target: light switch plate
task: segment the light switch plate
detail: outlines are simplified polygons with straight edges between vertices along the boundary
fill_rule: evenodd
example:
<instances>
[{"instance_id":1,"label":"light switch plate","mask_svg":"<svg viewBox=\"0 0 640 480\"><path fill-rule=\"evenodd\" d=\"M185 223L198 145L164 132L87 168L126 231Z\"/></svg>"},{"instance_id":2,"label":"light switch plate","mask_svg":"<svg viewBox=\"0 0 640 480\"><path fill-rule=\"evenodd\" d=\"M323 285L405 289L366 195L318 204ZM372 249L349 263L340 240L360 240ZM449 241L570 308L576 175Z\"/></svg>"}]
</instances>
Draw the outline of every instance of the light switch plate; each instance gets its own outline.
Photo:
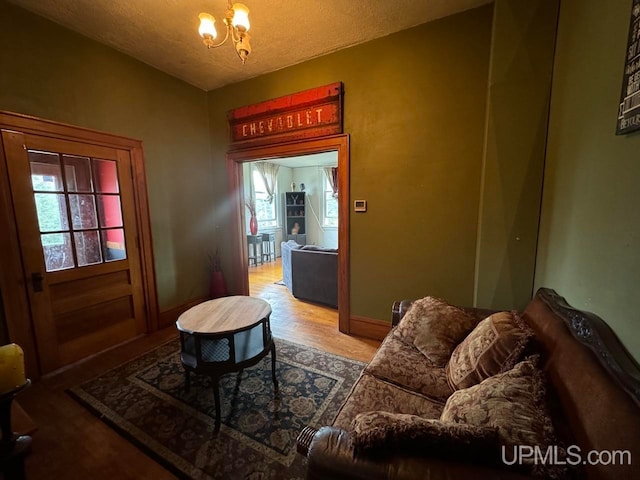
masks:
<instances>
[{"instance_id":1,"label":"light switch plate","mask_svg":"<svg viewBox=\"0 0 640 480\"><path fill-rule=\"evenodd\" d=\"M367 201L365 200L354 200L354 211L357 212L366 212L367 210Z\"/></svg>"}]
</instances>

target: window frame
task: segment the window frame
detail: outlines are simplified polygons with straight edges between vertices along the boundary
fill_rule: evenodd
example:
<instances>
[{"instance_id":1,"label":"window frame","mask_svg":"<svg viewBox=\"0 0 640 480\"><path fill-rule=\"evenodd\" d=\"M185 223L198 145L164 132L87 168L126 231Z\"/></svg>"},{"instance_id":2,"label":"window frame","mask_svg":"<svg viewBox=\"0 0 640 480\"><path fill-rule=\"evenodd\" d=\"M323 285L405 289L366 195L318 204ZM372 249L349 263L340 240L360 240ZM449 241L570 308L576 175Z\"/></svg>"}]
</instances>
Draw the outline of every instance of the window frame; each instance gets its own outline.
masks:
<instances>
[{"instance_id":1,"label":"window frame","mask_svg":"<svg viewBox=\"0 0 640 480\"><path fill-rule=\"evenodd\" d=\"M323 169L319 170L321 175L323 188L322 189L321 217L322 229L338 229L339 223L339 206L337 197L332 197L336 203L336 207L337 215L334 217L329 217L327 214L327 201L328 199L327 194L333 195L333 191L330 184L328 179ZM335 224L328 224L326 220L330 218L331 219L335 218Z\"/></svg>"},{"instance_id":2,"label":"window frame","mask_svg":"<svg viewBox=\"0 0 640 480\"><path fill-rule=\"evenodd\" d=\"M280 227L279 202L277 181L275 186L274 199L271 205L274 214L273 218L260 218L258 214L258 193L261 195L267 195L266 187L264 190L256 190L256 177L264 187L264 183L257 169L252 164L250 178L251 198L253 199L256 206L256 218L261 230L276 230Z\"/></svg>"}]
</instances>

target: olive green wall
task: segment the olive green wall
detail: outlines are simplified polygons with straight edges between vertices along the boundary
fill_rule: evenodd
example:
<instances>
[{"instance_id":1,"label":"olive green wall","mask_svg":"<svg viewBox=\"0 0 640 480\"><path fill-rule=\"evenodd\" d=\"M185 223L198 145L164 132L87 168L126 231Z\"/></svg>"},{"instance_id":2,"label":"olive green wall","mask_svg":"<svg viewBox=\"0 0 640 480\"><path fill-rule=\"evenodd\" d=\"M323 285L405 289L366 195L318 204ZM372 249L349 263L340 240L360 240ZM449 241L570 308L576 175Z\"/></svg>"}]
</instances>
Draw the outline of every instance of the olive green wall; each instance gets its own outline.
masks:
<instances>
[{"instance_id":1,"label":"olive green wall","mask_svg":"<svg viewBox=\"0 0 640 480\"><path fill-rule=\"evenodd\" d=\"M230 229L224 159L228 147L226 112L231 109L337 81L344 82L344 131L351 136L351 198L368 200L368 213L351 215L351 314L388 320L392 300L434 294L460 304L471 304L473 297L479 194L492 15L492 6L485 6L331 54L260 77L209 92L209 107L214 167L213 184L218 223L222 231ZM231 249L229 234L221 236L225 275L232 277L228 255Z\"/></svg>"},{"instance_id":2,"label":"olive green wall","mask_svg":"<svg viewBox=\"0 0 640 480\"><path fill-rule=\"evenodd\" d=\"M177 305L207 292L207 256L213 240L211 179L214 173L211 167L206 93L122 54L0 0L0 109L31 115L140 139L144 142L160 309Z\"/></svg>"},{"instance_id":3,"label":"olive green wall","mask_svg":"<svg viewBox=\"0 0 640 480\"><path fill-rule=\"evenodd\" d=\"M549 103L559 0L496 0L494 12L484 157L481 179L480 208L477 251L475 305L495 309L524 309L532 295L548 121Z\"/></svg>"},{"instance_id":4,"label":"olive green wall","mask_svg":"<svg viewBox=\"0 0 640 480\"><path fill-rule=\"evenodd\" d=\"M561 4L553 83L543 202L535 285L553 287L574 306L592 311L605 319L636 358L640 359L640 296L637 291L640 280L640 154L640 132L616 137L615 132L631 6L631 0L603 2L599 0L563 0Z\"/></svg>"}]
</instances>

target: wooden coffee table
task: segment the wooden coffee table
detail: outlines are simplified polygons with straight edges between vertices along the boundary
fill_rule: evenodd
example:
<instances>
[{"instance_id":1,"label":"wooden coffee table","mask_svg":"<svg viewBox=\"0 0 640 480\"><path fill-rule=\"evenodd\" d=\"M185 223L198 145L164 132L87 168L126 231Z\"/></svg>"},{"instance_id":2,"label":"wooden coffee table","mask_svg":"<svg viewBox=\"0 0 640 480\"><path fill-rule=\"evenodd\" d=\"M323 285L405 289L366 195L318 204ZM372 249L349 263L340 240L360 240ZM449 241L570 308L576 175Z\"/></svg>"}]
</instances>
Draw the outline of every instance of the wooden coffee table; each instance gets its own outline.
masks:
<instances>
[{"instance_id":1,"label":"wooden coffee table","mask_svg":"<svg viewBox=\"0 0 640 480\"><path fill-rule=\"evenodd\" d=\"M245 296L231 296L208 301L195 306L180 315L176 323L181 342L181 361L185 371L186 389L190 388L190 372L205 374L212 378L216 413L215 431L219 431L221 418L219 390L219 378L226 373L242 370L257 363L271 351L273 385L274 391L278 392L278 384L275 373L276 353L270 327L271 306L265 301L257 298Z\"/></svg>"}]
</instances>

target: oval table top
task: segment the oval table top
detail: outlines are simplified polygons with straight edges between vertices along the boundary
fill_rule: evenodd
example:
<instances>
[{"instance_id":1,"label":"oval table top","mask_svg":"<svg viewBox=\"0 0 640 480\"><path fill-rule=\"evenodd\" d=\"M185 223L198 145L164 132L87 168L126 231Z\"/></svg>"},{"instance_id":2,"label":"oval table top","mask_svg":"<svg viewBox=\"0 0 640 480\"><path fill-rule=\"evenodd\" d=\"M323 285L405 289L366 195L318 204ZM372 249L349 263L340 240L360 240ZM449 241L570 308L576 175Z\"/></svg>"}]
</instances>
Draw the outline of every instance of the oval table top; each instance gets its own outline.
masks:
<instances>
[{"instance_id":1,"label":"oval table top","mask_svg":"<svg viewBox=\"0 0 640 480\"><path fill-rule=\"evenodd\" d=\"M179 330L189 333L217 333L230 332L252 326L270 315L272 311L268 302L258 298L246 296L229 296L207 301L191 308L179 316L176 325Z\"/></svg>"}]
</instances>

